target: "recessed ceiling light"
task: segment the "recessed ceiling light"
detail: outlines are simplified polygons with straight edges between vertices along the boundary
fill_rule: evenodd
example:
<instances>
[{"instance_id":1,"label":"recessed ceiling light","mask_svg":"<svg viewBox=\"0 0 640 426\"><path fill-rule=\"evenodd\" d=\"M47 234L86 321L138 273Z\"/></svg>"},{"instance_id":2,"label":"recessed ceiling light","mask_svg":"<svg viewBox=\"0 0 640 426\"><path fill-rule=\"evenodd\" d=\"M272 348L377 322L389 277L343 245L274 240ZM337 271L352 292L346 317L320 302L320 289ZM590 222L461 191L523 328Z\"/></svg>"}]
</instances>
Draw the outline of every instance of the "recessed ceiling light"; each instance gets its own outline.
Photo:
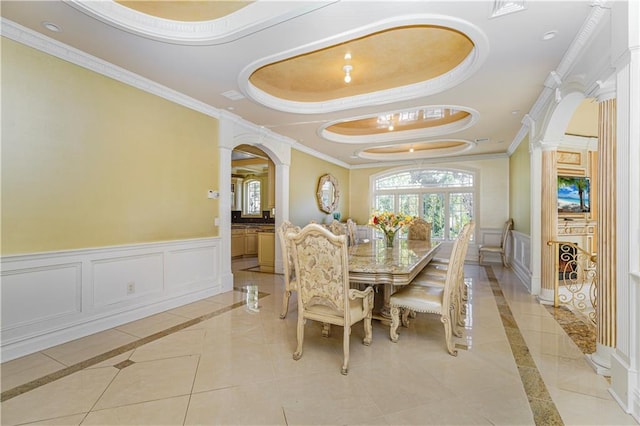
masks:
<instances>
[{"instance_id":1,"label":"recessed ceiling light","mask_svg":"<svg viewBox=\"0 0 640 426\"><path fill-rule=\"evenodd\" d=\"M62 32L62 28L57 25L51 22L45 21L43 23L42 21L42 26L48 30L54 32Z\"/></svg>"},{"instance_id":2,"label":"recessed ceiling light","mask_svg":"<svg viewBox=\"0 0 640 426\"><path fill-rule=\"evenodd\" d=\"M231 106L230 106L226 108L228 109L227 110L231 111L235 110L235 107Z\"/></svg>"},{"instance_id":3,"label":"recessed ceiling light","mask_svg":"<svg viewBox=\"0 0 640 426\"><path fill-rule=\"evenodd\" d=\"M521 110L516 110L518 109L511 111L512 116L513 115L517 115L520 111Z\"/></svg>"},{"instance_id":4,"label":"recessed ceiling light","mask_svg":"<svg viewBox=\"0 0 640 426\"><path fill-rule=\"evenodd\" d=\"M543 35L542 39L545 41L551 40L551 39L555 38L558 32L557 30L553 30L545 33Z\"/></svg>"}]
</instances>

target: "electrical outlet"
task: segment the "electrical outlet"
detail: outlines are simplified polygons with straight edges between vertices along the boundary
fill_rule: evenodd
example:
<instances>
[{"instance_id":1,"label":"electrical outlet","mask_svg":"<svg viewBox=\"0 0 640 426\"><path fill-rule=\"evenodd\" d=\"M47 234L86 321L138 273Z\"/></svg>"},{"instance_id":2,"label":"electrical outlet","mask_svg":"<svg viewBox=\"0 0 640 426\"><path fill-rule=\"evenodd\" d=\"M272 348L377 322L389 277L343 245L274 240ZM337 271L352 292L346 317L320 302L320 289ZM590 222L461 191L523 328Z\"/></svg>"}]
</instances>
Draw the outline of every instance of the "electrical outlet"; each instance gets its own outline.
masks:
<instances>
[{"instance_id":1,"label":"electrical outlet","mask_svg":"<svg viewBox=\"0 0 640 426\"><path fill-rule=\"evenodd\" d=\"M127 294L130 295L135 293L135 282L132 281L127 284Z\"/></svg>"}]
</instances>

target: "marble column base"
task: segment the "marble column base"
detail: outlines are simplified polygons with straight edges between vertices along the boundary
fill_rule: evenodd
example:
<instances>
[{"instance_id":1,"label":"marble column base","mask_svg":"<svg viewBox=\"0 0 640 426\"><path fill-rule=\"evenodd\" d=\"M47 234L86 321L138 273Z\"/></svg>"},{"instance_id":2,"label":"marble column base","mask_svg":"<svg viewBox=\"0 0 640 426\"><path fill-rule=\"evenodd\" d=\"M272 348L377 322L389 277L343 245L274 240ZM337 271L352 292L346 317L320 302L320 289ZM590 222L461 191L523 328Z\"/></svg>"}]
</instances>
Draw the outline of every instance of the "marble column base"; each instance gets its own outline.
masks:
<instances>
[{"instance_id":1,"label":"marble column base","mask_svg":"<svg viewBox=\"0 0 640 426\"><path fill-rule=\"evenodd\" d=\"M542 288L539 295L537 297L539 303L546 305L553 305L554 303L554 290L552 289L548 289Z\"/></svg>"},{"instance_id":2,"label":"marble column base","mask_svg":"<svg viewBox=\"0 0 640 426\"><path fill-rule=\"evenodd\" d=\"M598 375L609 376L611 375L611 357L614 352L614 348L597 343L596 346L596 352L586 355L585 357L588 363L594 370Z\"/></svg>"}]
</instances>

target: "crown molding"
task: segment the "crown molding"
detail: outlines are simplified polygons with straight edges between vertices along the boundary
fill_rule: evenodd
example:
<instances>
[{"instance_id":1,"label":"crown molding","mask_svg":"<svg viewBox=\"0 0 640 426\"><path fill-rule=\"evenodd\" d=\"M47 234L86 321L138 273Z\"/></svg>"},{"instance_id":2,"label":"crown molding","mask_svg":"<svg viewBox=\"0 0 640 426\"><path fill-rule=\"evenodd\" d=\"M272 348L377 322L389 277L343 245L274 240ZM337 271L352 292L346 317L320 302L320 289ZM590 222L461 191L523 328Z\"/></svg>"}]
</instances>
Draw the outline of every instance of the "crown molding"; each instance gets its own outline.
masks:
<instances>
[{"instance_id":1,"label":"crown molding","mask_svg":"<svg viewBox=\"0 0 640 426\"><path fill-rule=\"evenodd\" d=\"M293 147L298 150L342 167L349 168L348 164L307 147L290 138L284 136L250 122L235 114L216 108L178 92L124 69L43 35L4 18L0 18L0 35L27 46L56 57L146 92L214 118L228 120L250 132L256 133Z\"/></svg>"},{"instance_id":2,"label":"crown molding","mask_svg":"<svg viewBox=\"0 0 640 426\"><path fill-rule=\"evenodd\" d=\"M347 169L351 169L354 167L349 164L328 155L319 152L313 149L299 143L300 142L295 142L291 147L297 150L308 154L320 159Z\"/></svg>"},{"instance_id":3,"label":"crown molding","mask_svg":"<svg viewBox=\"0 0 640 426\"><path fill-rule=\"evenodd\" d=\"M212 117L219 118L220 110L209 105L125 69L93 56L6 19L1 17L1 24L0 35L53 56L105 76L133 87Z\"/></svg>"}]
</instances>

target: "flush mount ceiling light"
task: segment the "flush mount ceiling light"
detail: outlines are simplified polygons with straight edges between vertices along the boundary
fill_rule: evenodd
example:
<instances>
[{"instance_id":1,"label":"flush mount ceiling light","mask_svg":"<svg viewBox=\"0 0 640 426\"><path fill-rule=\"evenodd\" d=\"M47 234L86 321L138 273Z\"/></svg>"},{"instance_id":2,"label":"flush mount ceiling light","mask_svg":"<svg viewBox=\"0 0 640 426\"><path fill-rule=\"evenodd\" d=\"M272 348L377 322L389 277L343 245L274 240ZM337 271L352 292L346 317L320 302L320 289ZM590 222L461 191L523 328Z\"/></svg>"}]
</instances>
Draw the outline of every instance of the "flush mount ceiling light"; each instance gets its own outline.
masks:
<instances>
[{"instance_id":1,"label":"flush mount ceiling light","mask_svg":"<svg viewBox=\"0 0 640 426\"><path fill-rule=\"evenodd\" d=\"M545 41L551 40L551 39L555 38L558 32L557 30L553 30L545 33L543 35L542 39Z\"/></svg>"}]
</instances>

